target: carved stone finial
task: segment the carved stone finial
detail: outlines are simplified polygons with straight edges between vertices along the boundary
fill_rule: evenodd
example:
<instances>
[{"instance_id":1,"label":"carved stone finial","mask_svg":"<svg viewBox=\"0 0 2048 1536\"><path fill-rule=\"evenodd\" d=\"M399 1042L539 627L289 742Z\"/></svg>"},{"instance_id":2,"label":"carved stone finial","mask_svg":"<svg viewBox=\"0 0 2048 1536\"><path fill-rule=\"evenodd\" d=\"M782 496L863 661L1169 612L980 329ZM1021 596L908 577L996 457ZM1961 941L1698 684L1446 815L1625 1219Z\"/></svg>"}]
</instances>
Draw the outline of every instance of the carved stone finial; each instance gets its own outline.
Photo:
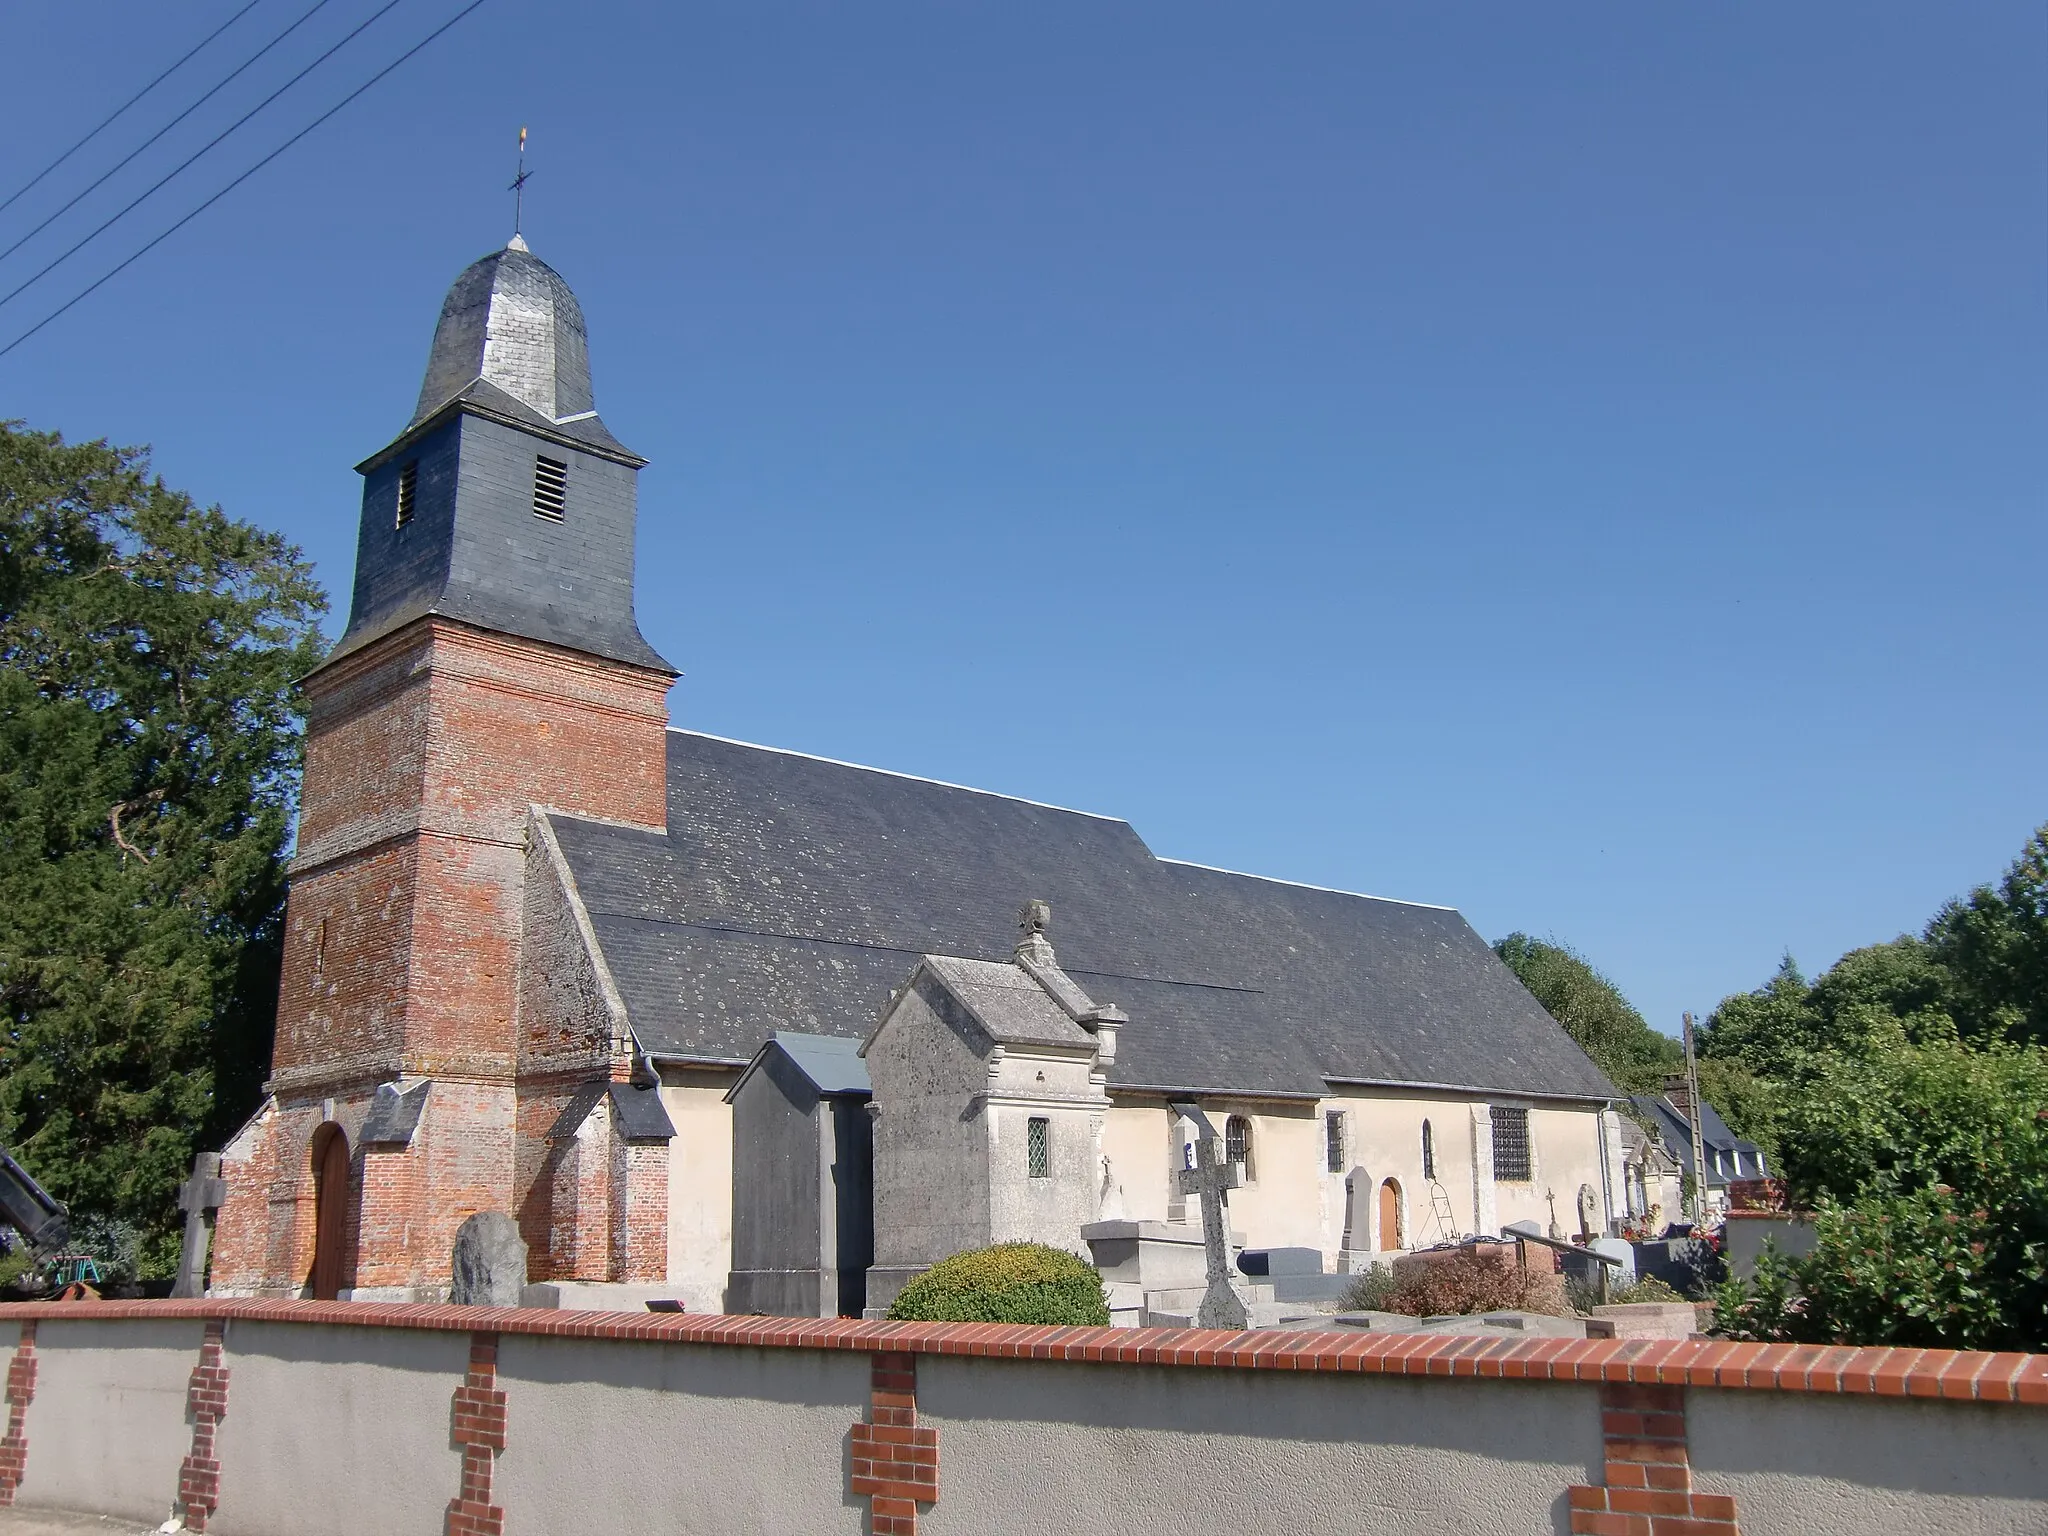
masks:
<instances>
[{"instance_id":1,"label":"carved stone finial","mask_svg":"<svg viewBox=\"0 0 2048 1536\"><path fill-rule=\"evenodd\" d=\"M1020 913L1019 922L1023 935L1016 952L1019 959L1030 959L1042 965L1056 964L1054 952L1047 934L1051 919L1050 903L1040 899L1033 899L1026 902Z\"/></svg>"}]
</instances>

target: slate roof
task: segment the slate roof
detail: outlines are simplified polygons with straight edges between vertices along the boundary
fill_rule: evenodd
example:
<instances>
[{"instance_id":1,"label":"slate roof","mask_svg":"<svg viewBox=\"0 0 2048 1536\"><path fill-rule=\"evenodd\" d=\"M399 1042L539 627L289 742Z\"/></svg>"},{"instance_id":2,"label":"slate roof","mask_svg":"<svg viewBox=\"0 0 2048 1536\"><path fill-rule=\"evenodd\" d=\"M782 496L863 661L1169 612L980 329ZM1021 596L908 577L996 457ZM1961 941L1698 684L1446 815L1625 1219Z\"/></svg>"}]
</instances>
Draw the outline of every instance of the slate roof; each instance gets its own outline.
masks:
<instances>
[{"instance_id":1,"label":"slate roof","mask_svg":"<svg viewBox=\"0 0 2048 1536\"><path fill-rule=\"evenodd\" d=\"M926 954L1008 963L1018 941L1017 912L1028 898L1048 899L1060 965L1094 998L1127 1011L1110 1087L1321 1096L1328 1078L1605 1099L1618 1093L1456 911L1312 888L1156 858L1124 821L694 733L668 734L669 824L666 835L554 815L550 817L642 1046L660 1058L745 1063L775 1029L860 1039Z\"/></svg>"},{"instance_id":2,"label":"slate roof","mask_svg":"<svg viewBox=\"0 0 2048 1536\"><path fill-rule=\"evenodd\" d=\"M778 1030L764 1049L779 1048L822 1095L867 1095L873 1091L865 1061L859 1053L860 1042L851 1038L818 1036Z\"/></svg>"},{"instance_id":3,"label":"slate roof","mask_svg":"<svg viewBox=\"0 0 2048 1536\"><path fill-rule=\"evenodd\" d=\"M1738 1160L1736 1177L1763 1176L1764 1164L1761 1149L1752 1141L1737 1136L1709 1102L1700 1102L1701 1136L1707 1150L1714 1154L1733 1154L1748 1161L1748 1170ZM1688 1121L1667 1098L1657 1095L1633 1095L1631 1101L1638 1111L1656 1124L1666 1147L1671 1150L1681 1167L1690 1167L1691 1137ZM1709 1159L1709 1184L1725 1183L1728 1175L1722 1174Z\"/></svg>"},{"instance_id":4,"label":"slate roof","mask_svg":"<svg viewBox=\"0 0 2048 1536\"><path fill-rule=\"evenodd\" d=\"M589 365L587 327L578 301L562 277L515 236L512 243L475 261L456 278L443 302L411 430L438 414L452 400L470 395L478 383L488 386L488 394L477 398L493 403L511 402L550 426L578 423L589 436L596 415ZM592 439L624 452L600 423Z\"/></svg>"}]
</instances>

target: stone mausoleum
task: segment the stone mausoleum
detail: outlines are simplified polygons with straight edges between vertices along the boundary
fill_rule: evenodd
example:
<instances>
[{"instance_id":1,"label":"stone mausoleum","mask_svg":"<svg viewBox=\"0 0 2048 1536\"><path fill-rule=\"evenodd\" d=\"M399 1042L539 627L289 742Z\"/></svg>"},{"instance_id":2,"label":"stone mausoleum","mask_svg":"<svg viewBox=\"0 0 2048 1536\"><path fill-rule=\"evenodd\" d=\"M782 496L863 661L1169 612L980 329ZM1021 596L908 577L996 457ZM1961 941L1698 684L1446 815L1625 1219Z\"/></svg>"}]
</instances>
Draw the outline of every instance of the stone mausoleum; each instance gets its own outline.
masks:
<instances>
[{"instance_id":1,"label":"stone mausoleum","mask_svg":"<svg viewBox=\"0 0 2048 1536\"><path fill-rule=\"evenodd\" d=\"M1126 821L672 728L664 704L676 670L642 638L633 607L638 457L596 414L583 313L565 282L518 239L461 274L444 303L413 420L367 461L351 617L339 645L307 682L306 770L269 1097L225 1150L214 1293L426 1299L445 1295L456 1228L478 1210L509 1211L527 1239L532 1282L636 1287L718 1311L735 1284L750 1310L884 1305L911 1273L957 1247L1024 1235L1086 1252L1081 1228L1103 1220L1200 1226L1177 1184L1198 1105L1239 1167L1229 1223L1253 1247L1317 1249L1331 1269L1522 1219L1557 1229L1590 1203L1605 1230L1625 1208L1617 1092L1454 910L1291 884L1157 857ZM780 1051L761 1083L787 1103L745 1108L741 1076L779 1034L842 1042L837 1052ZM872 1284L841 1283L869 1240L832 1181L871 1175ZM812 1182L768 1176L776 1159L819 1159ZM800 1242L779 1236L785 1208L809 1224ZM873 1094L848 1115L862 1067ZM805 1060L833 1082L801 1085Z\"/></svg>"}]
</instances>

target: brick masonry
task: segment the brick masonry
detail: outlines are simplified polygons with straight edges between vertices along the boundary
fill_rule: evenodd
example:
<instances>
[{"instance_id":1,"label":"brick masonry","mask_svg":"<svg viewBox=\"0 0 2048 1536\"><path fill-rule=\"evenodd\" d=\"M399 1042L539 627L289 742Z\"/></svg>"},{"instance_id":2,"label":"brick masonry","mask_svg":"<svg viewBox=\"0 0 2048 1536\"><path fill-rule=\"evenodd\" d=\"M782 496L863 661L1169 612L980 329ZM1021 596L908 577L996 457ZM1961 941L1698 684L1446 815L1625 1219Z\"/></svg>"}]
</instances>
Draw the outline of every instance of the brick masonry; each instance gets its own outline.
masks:
<instances>
[{"instance_id":1,"label":"brick masonry","mask_svg":"<svg viewBox=\"0 0 2048 1536\"><path fill-rule=\"evenodd\" d=\"M30 1319L21 1324L18 1343L6 1373L5 1398L7 1407L5 1435L0 1440L0 1507L11 1505L26 1470L27 1444L25 1429L26 1411L34 1396L37 1376L37 1359L35 1351L36 1322Z\"/></svg>"},{"instance_id":2,"label":"brick masonry","mask_svg":"<svg viewBox=\"0 0 2048 1536\"><path fill-rule=\"evenodd\" d=\"M648 1199L594 1202L595 1234L574 1234L575 1260L554 1262L543 1136L578 1083L624 1075L631 1035L604 1029L553 1051L522 1050L523 1039L546 1037L550 1023L520 1017L550 994L521 978L533 806L658 828L666 823L666 674L428 616L382 636L325 666L307 681L308 725L300 842L292 873L270 1101L223 1155L230 1193L217 1222L213 1288L226 1295L285 1297L303 1294L313 1259L315 1211L310 1138L330 1118L351 1138L346 1288L391 1296L444 1295L454 1234L466 1216L491 1208L518 1215L534 1251L534 1278L639 1278L664 1244L612 1224L612 1211L666 1210L666 1185ZM433 1079L428 1105L410 1145L361 1151L355 1140L378 1082Z\"/></svg>"},{"instance_id":3,"label":"brick masonry","mask_svg":"<svg viewBox=\"0 0 2048 1536\"><path fill-rule=\"evenodd\" d=\"M917 1506L938 1500L938 1430L917 1425L916 1390L917 1356L913 1353L886 1350L872 1355L871 1402L867 1421L853 1425L850 1432L851 1492L870 1498L870 1536L917 1536Z\"/></svg>"},{"instance_id":4,"label":"brick masonry","mask_svg":"<svg viewBox=\"0 0 2048 1536\"><path fill-rule=\"evenodd\" d=\"M218 1425L227 1413L229 1372L221 1357L225 1324L217 1319L206 1322L199 1358L188 1383L187 1408L193 1427L191 1447L180 1468L178 1498L185 1529L204 1532L209 1518L219 1504L220 1472L216 1441Z\"/></svg>"},{"instance_id":5,"label":"brick masonry","mask_svg":"<svg viewBox=\"0 0 2048 1536\"><path fill-rule=\"evenodd\" d=\"M472 1335L468 1371L453 1396L451 1441L462 1456L459 1491L446 1508L446 1536L502 1536L505 1512L492 1502L495 1459L506 1447L507 1420L505 1392L496 1386L497 1333L477 1332Z\"/></svg>"},{"instance_id":6,"label":"brick masonry","mask_svg":"<svg viewBox=\"0 0 2048 1536\"><path fill-rule=\"evenodd\" d=\"M1572 1536L1740 1536L1734 1498L1697 1492L1692 1487L1685 1412L1685 1387L1607 1381L1600 1388L1605 1465L1602 1485L1577 1485L1566 1490Z\"/></svg>"}]
</instances>

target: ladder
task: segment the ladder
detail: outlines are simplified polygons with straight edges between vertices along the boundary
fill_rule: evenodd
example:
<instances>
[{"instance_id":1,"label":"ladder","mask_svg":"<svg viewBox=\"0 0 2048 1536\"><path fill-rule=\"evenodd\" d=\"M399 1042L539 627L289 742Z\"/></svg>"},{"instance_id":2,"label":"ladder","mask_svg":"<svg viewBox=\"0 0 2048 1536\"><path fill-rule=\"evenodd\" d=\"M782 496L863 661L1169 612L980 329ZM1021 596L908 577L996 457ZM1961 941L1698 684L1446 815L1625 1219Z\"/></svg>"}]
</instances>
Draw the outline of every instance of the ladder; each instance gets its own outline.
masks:
<instances>
[{"instance_id":1,"label":"ladder","mask_svg":"<svg viewBox=\"0 0 2048 1536\"><path fill-rule=\"evenodd\" d=\"M1432 1179L1430 1185L1431 1220L1438 1243L1455 1242L1459 1235L1456 1226L1455 1215L1447 1193L1439 1181Z\"/></svg>"}]
</instances>

